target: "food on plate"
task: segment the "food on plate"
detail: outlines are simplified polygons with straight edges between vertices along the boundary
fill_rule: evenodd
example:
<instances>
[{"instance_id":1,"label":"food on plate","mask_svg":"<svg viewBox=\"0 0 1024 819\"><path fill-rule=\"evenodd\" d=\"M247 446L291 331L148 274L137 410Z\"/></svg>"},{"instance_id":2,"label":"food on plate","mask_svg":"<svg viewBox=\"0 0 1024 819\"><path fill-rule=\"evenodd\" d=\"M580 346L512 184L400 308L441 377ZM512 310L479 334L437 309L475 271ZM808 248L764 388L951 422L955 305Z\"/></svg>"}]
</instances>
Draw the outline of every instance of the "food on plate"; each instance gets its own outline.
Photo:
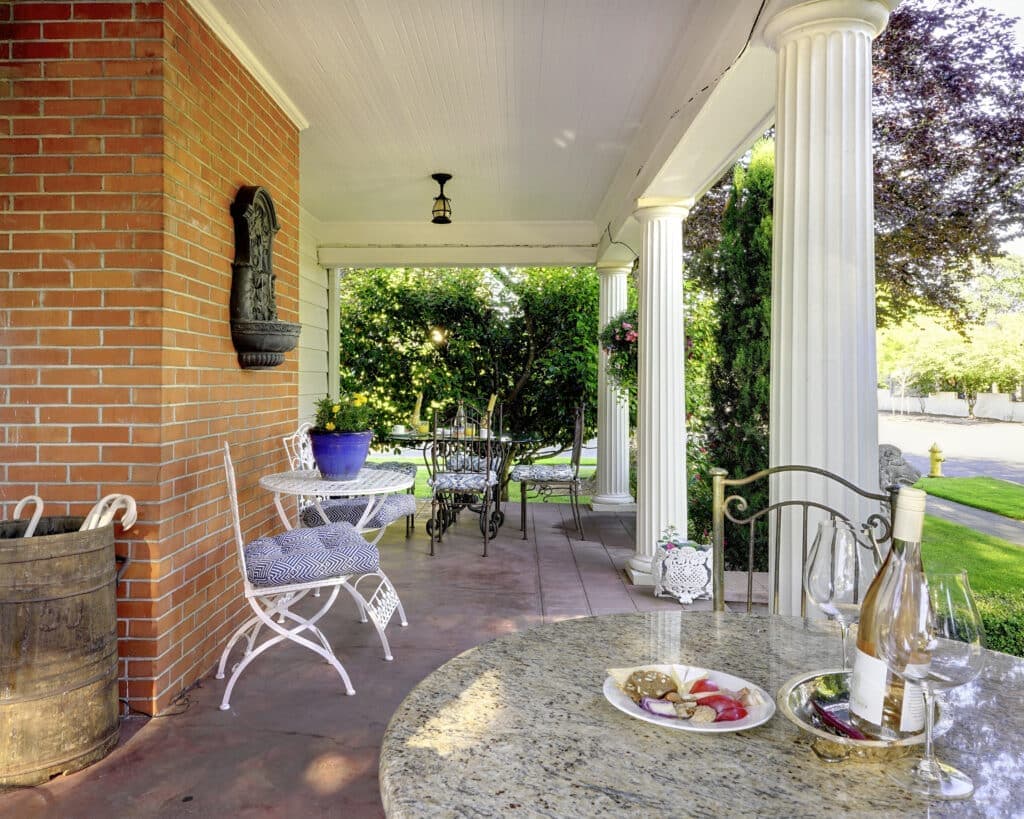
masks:
<instances>
[{"instance_id":1,"label":"food on plate","mask_svg":"<svg viewBox=\"0 0 1024 819\"><path fill-rule=\"evenodd\" d=\"M670 719L688 720L700 724L735 721L747 717L750 709L763 704L762 696L746 687L736 692L722 688L707 676L707 671L684 666L666 665L652 665L628 668L609 669L609 674L622 691L646 712Z\"/></svg>"},{"instance_id":2,"label":"food on plate","mask_svg":"<svg viewBox=\"0 0 1024 819\"><path fill-rule=\"evenodd\" d=\"M692 720L696 723L712 723L718 721L718 715L712 707L700 705L696 707L692 716Z\"/></svg>"},{"instance_id":3,"label":"food on plate","mask_svg":"<svg viewBox=\"0 0 1024 819\"><path fill-rule=\"evenodd\" d=\"M711 707L716 713L715 721L728 721L741 719L747 716L747 711L740 700L720 694L700 698L700 707Z\"/></svg>"},{"instance_id":4,"label":"food on plate","mask_svg":"<svg viewBox=\"0 0 1024 819\"><path fill-rule=\"evenodd\" d=\"M677 717L675 706L670 701L645 696L637 703L642 709L658 716L663 716L673 718Z\"/></svg>"},{"instance_id":5,"label":"food on plate","mask_svg":"<svg viewBox=\"0 0 1024 819\"><path fill-rule=\"evenodd\" d=\"M662 699L668 693L676 691L677 685L673 678L663 673L653 670L638 670L633 672L622 687L624 692L639 704L645 698Z\"/></svg>"}]
</instances>

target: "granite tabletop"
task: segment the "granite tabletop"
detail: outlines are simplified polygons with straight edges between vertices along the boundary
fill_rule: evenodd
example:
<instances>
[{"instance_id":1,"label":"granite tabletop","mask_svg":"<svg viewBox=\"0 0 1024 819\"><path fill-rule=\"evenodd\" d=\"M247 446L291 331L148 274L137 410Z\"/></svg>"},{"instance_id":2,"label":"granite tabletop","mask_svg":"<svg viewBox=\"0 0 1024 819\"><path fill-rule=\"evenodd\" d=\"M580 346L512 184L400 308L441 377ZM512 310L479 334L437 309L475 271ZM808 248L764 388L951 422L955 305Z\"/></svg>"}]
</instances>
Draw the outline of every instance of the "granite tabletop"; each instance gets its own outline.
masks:
<instances>
[{"instance_id":1,"label":"granite tabletop","mask_svg":"<svg viewBox=\"0 0 1024 819\"><path fill-rule=\"evenodd\" d=\"M1024 659L987 651L987 665L978 679L945 695L951 726L936 742L937 755L968 773L977 785L974 797L963 802L925 802L905 793L885 776L884 762L853 760L826 764L810 750L811 738L778 712L762 726L734 733L703 734L678 731L641 721L613 708L601 692L608 668L654 663L682 663L728 672L760 686L772 696L795 674L841 665L838 635L797 618L708 612L660 612L601 616L562 621L493 640L455 657L420 683L401 704L389 723L381 749L380 778L383 805L389 817L464 816L667 816L1022 815L1024 805Z\"/></svg>"}]
</instances>

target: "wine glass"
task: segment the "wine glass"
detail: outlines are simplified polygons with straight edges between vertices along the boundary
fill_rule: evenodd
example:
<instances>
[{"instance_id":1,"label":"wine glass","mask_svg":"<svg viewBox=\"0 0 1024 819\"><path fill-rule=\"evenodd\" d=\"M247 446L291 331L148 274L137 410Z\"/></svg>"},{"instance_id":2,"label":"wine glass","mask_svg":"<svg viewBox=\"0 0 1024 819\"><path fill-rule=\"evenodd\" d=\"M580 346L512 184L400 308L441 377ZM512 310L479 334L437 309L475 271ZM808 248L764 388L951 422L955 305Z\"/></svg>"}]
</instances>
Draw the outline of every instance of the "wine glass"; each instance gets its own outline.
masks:
<instances>
[{"instance_id":1,"label":"wine glass","mask_svg":"<svg viewBox=\"0 0 1024 819\"><path fill-rule=\"evenodd\" d=\"M841 519L831 519L820 523L806 562L803 581L807 597L831 619L837 621L841 630L844 670L848 669L847 648L849 628L859 620L861 596L870 583L871 574L864 575L866 553L875 554L860 542L849 522ZM872 562L872 570L878 569Z\"/></svg>"},{"instance_id":2,"label":"wine glass","mask_svg":"<svg viewBox=\"0 0 1024 819\"><path fill-rule=\"evenodd\" d=\"M905 760L889 770L889 774L904 788L928 799L961 799L969 797L975 789L969 775L935 759L932 742L936 692L966 684L979 674L984 663L982 622L971 592L966 572L909 576L893 599L893 608L878 644L879 655L893 671L906 681L921 686L925 702L925 755L919 760Z\"/></svg>"}]
</instances>

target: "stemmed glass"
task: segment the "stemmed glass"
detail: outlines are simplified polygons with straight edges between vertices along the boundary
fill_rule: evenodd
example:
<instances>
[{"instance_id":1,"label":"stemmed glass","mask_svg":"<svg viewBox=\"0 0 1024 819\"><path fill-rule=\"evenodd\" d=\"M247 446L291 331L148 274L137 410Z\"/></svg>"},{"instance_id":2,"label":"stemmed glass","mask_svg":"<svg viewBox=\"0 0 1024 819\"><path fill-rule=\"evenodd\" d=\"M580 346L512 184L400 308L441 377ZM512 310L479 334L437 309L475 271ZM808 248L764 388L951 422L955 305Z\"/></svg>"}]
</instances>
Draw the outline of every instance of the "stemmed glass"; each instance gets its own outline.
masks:
<instances>
[{"instance_id":1,"label":"stemmed glass","mask_svg":"<svg viewBox=\"0 0 1024 819\"><path fill-rule=\"evenodd\" d=\"M899 593L892 596L893 606L878 647L879 655L893 671L906 681L920 686L924 695L926 714L925 752L920 760L906 760L889 770L889 774L904 788L928 799L960 799L969 797L974 791L973 781L966 774L936 759L932 742L936 692L966 684L976 677L984 664L982 622L971 592L966 572L945 574L929 574L925 579L916 574L906 578Z\"/></svg>"},{"instance_id":2,"label":"stemmed glass","mask_svg":"<svg viewBox=\"0 0 1024 819\"><path fill-rule=\"evenodd\" d=\"M848 668L847 647L849 628L859 620L861 598L874 573L864 575L866 554L875 554L860 542L849 522L838 518L820 522L808 555L803 580L806 593L809 599L830 618L837 621L841 629L844 671ZM876 562L872 570L878 570Z\"/></svg>"}]
</instances>

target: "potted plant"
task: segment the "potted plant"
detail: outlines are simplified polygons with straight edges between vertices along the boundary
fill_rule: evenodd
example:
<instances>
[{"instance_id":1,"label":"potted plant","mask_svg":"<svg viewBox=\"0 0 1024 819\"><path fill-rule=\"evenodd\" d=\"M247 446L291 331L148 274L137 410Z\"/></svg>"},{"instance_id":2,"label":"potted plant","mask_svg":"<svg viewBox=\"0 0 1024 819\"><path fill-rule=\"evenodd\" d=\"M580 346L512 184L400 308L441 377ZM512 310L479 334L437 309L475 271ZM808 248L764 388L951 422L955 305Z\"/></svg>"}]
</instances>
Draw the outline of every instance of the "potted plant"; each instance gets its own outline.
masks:
<instances>
[{"instance_id":1,"label":"potted plant","mask_svg":"<svg viewBox=\"0 0 1024 819\"><path fill-rule=\"evenodd\" d=\"M371 427L371 409L366 396L360 393L342 394L336 400L328 396L317 400L314 427L309 432L314 460L323 477L329 480L350 480L356 477L365 462L373 435Z\"/></svg>"}]
</instances>

